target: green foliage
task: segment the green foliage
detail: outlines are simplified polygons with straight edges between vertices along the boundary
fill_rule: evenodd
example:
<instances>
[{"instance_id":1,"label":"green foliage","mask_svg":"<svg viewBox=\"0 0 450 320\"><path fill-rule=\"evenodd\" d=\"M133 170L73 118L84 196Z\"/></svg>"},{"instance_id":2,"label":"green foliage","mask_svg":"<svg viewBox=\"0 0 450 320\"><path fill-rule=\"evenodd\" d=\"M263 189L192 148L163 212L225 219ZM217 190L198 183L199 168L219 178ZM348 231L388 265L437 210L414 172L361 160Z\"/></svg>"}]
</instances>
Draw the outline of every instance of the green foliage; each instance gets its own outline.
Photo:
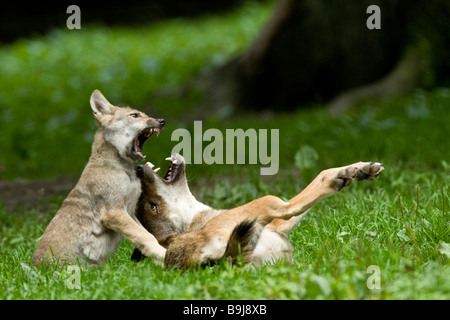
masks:
<instances>
[{"instance_id":1,"label":"green foliage","mask_svg":"<svg viewBox=\"0 0 450 320\"><path fill-rule=\"evenodd\" d=\"M126 239L112 259L102 267L82 270L80 291L67 288L68 272L62 269L46 271L28 266L38 240L63 199L54 197L45 213L31 209L19 212L0 209L0 299L447 299L450 295L449 228L449 201L450 149L446 141L450 135L450 89L442 88L429 92L419 90L411 95L379 102L368 101L352 111L334 118L321 108L263 117L258 114L241 114L229 120L210 119L203 123L203 129L216 128L223 132L228 128L280 129L280 170L275 176L259 176L260 165L188 165L187 172L191 189L198 198L215 207L234 207L267 194L274 194L286 200L298 193L321 170L360 161L381 161L387 168L377 180L356 182L338 194L318 204L289 236L294 247L294 265L278 263L257 268L231 267L226 263L210 268L186 271L166 270L147 260L136 264L129 260L134 246ZM0 50L0 177L11 179L20 177L37 178L68 174L78 177L88 158L95 128L87 100L94 87L100 89L114 103L128 103L137 107L159 86L174 86L230 57L244 47L257 31L268 12L268 7L251 4L224 17L209 17L191 21L177 20L137 29L107 29L91 25L76 33L56 30L42 39L23 40ZM151 137L144 151L157 166L162 166L175 143L170 140L171 133L179 124L170 122L170 115L184 110L184 100L154 116L167 117L168 125L158 138ZM369 289L367 267L377 265L381 272L381 289ZM183 127L192 130L192 123L182 123Z\"/></svg>"},{"instance_id":2,"label":"green foliage","mask_svg":"<svg viewBox=\"0 0 450 320\"><path fill-rule=\"evenodd\" d=\"M319 157L318 153L312 147L308 145L303 145L295 154L294 158L295 164L301 171L302 175L305 180L310 180L313 178L314 170L317 166L317 162Z\"/></svg>"},{"instance_id":3,"label":"green foliage","mask_svg":"<svg viewBox=\"0 0 450 320\"><path fill-rule=\"evenodd\" d=\"M89 107L89 97L94 89L100 89L113 104L145 108L141 104L152 100L153 91L163 88L169 90L181 85L193 76L215 67L242 51L255 36L270 12L270 5L250 2L240 9L222 16L210 16L193 20L174 19L138 28L120 28L110 29L100 26L86 25L80 30L56 29L42 38L25 39L0 49L0 178L11 179L15 177L40 178L52 175L79 173L87 161L95 128L95 123ZM179 101L175 103L152 106L151 115L165 117L189 111L189 101ZM177 126L172 123L172 130Z\"/></svg>"}]
</instances>

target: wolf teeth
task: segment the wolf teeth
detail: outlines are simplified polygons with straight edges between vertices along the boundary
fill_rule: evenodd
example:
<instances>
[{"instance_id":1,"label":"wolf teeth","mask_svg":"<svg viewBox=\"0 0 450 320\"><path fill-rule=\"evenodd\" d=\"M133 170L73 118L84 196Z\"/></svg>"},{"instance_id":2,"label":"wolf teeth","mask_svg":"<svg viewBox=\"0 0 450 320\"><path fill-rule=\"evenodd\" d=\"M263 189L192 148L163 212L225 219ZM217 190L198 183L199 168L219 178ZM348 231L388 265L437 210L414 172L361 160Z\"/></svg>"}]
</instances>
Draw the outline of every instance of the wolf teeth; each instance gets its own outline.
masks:
<instances>
[{"instance_id":1,"label":"wolf teeth","mask_svg":"<svg viewBox=\"0 0 450 320\"><path fill-rule=\"evenodd\" d=\"M178 164L178 160L172 156L168 157L164 160L166 160L171 161L173 165L174 164Z\"/></svg>"},{"instance_id":2,"label":"wolf teeth","mask_svg":"<svg viewBox=\"0 0 450 320\"><path fill-rule=\"evenodd\" d=\"M157 172L160 170L160 167L157 168L152 171Z\"/></svg>"},{"instance_id":3,"label":"wolf teeth","mask_svg":"<svg viewBox=\"0 0 450 320\"><path fill-rule=\"evenodd\" d=\"M150 166L150 168L153 168L154 166L151 162L147 162L146 165Z\"/></svg>"}]
</instances>

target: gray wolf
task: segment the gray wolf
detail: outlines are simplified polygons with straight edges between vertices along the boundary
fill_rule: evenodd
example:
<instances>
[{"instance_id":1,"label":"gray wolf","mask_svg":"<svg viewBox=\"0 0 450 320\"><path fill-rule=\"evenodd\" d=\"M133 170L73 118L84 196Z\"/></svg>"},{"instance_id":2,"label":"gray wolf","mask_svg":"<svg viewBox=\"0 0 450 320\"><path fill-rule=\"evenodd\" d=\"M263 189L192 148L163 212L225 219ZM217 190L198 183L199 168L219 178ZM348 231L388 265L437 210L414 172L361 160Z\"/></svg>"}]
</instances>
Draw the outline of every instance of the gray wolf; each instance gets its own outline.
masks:
<instances>
[{"instance_id":1,"label":"gray wolf","mask_svg":"<svg viewBox=\"0 0 450 320\"><path fill-rule=\"evenodd\" d=\"M373 162L360 162L347 166L324 170L300 193L286 202L275 196L268 195L232 209L214 209L196 200L190 191L186 179L184 158L177 153L166 159L171 161L167 172L162 178L157 174L150 162L136 167L137 173L142 182L142 193L137 205L136 215L143 227L153 234L161 245L167 249L163 265L184 268L197 265L211 265L225 257L235 261L239 255L243 262L257 265L263 262L271 262L282 259L292 262L293 248L287 236L290 231L295 228L313 205L347 187L353 181L375 179L384 169L384 164ZM132 255L132 260L139 260L146 255L136 248Z\"/></svg>"},{"instance_id":2,"label":"gray wolf","mask_svg":"<svg viewBox=\"0 0 450 320\"><path fill-rule=\"evenodd\" d=\"M141 193L141 183L135 172L134 163L145 159L142 150L145 141L153 134L159 134L165 123L163 119L154 119L140 111L127 107L115 107L96 89L91 95L90 104L98 126L94 139L90 158L77 183L45 230L32 257L32 263L38 265L54 260L61 264L78 262L90 265L100 265L115 253L124 236L132 242L146 255L162 259L165 254L165 250L152 235L139 224L134 216L136 204Z\"/></svg>"}]
</instances>

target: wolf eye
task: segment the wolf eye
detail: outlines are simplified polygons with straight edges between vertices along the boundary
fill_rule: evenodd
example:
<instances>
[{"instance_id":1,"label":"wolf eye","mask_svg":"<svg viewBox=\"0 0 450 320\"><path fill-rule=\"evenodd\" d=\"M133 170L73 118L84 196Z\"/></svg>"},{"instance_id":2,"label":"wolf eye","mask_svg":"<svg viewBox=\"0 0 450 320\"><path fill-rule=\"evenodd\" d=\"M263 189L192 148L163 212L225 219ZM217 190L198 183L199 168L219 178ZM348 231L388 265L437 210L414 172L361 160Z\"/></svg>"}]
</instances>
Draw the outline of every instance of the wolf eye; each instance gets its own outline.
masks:
<instances>
[{"instance_id":1,"label":"wolf eye","mask_svg":"<svg viewBox=\"0 0 450 320\"><path fill-rule=\"evenodd\" d=\"M158 208L157 204L150 202L150 209L151 211L156 213L158 212Z\"/></svg>"},{"instance_id":2,"label":"wolf eye","mask_svg":"<svg viewBox=\"0 0 450 320\"><path fill-rule=\"evenodd\" d=\"M134 118L136 118L140 116L138 113L132 113L128 116L130 116Z\"/></svg>"}]
</instances>

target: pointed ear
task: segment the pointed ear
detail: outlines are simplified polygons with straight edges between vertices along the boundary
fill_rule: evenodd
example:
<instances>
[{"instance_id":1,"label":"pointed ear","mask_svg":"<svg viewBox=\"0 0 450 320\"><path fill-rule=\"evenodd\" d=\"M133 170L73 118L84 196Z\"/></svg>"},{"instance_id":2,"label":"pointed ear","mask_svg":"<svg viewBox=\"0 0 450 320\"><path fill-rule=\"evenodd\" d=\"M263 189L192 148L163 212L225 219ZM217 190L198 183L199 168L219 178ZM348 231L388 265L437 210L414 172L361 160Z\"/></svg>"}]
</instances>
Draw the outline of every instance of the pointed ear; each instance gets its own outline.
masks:
<instances>
[{"instance_id":1,"label":"pointed ear","mask_svg":"<svg viewBox=\"0 0 450 320\"><path fill-rule=\"evenodd\" d=\"M91 96L90 100L90 104L95 116L104 115L109 115L114 113L114 109L115 107L111 104L109 102L103 95L99 90L94 90Z\"/></svg>"}]
</instances>

